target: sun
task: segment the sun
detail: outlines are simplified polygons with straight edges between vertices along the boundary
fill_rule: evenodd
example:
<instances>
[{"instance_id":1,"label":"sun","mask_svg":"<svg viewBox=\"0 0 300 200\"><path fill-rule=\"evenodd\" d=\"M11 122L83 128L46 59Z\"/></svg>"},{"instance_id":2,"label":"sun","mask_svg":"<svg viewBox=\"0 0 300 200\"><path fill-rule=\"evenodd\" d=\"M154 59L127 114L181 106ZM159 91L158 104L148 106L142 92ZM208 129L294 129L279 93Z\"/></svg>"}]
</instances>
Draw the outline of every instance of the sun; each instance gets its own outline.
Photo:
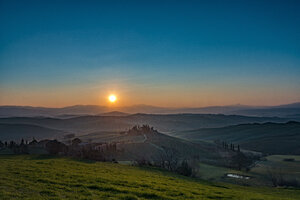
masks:
<instances>
[{"instance_id":1,"label":"sun","mask_svg":"<svg viewBox=\"0 0 300 200\"><path fill-rule=\"evenodd\" d=\"M110 95L108 98L108 100L112 103L114 103L117 99L118 98L114 95Z\"/></svg>"}]
</instances>

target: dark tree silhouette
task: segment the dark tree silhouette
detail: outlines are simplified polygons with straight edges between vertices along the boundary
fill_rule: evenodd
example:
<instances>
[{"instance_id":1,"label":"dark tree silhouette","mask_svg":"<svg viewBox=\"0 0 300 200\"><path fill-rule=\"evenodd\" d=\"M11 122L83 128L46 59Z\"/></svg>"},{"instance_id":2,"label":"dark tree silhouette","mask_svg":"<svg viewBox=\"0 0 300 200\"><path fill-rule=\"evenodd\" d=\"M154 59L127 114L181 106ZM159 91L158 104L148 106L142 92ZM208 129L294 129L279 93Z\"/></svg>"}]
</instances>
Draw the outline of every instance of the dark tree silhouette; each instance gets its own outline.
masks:
<instances>
[{"instance_id":1,"label":"dark tree silhouette","mask_svg":"<svg viewBox=\"0 0 300 200\"><path fill-rule=\"evenodd\" d=\"M67 146L66 145L62 143L57 141L58 140L52 140L50 141L45 145L47 150L50 154L57 154L61 152L66 152L67 148Z\"/></svg>"},{"instance_id":2,"label":"dark tree silhouette","mask_svg":"<svg viewBox=\"0 0 300 200\"><path fill-rule=\"evenodd\" d=\"M182 161L181 165L176 169L177 173L178 173L185 176L191 176L193 172L193 171L192 167L188 164L187 160L183 160L185 161Z\"/></svg>"},{"instance_id":3,"label":"dark tree silhouette","mask_svg":"<svg viewBox=\"0 0 300 200\"><path fill-rule=\"evenodd\" d=\"M75 146L79 145L82 141L78 138L76 138L72 140L72 145Z\"/></svg>"},{"instance_id":4,"label":"dark tree silhouette","mask_svg":"<svg viewBox=\"0 0 300 200\"><path fill-rule=\"evenodd\" d=\"M23 137L20 144L21 146L25 145Z\"/></svg>"},{"instance_id":5,"label":"dark tree silhouette","mask_svg":"<svg viewBox=\"0 0 300 200\"><path fill-rule=\"evenodd\" d=\"M28 144L31 145L36 145L38 143L36 139L34 137L33 140Z\"/></svg>"},{"instance_id":6,"label":"dark tree silhouette","mask_svg":"<svg viewBox=\"0 0 300 200\"><path fill-rule=\"evenodd\" d=\"M236 155L232 157L231 162L231 167L233 167L239 170L242 170L242 168L246 168L246 169L251 165L253 160L252 159L247 157L244 153L240 152L236 153Z\"/></svg>"}]
</instances>

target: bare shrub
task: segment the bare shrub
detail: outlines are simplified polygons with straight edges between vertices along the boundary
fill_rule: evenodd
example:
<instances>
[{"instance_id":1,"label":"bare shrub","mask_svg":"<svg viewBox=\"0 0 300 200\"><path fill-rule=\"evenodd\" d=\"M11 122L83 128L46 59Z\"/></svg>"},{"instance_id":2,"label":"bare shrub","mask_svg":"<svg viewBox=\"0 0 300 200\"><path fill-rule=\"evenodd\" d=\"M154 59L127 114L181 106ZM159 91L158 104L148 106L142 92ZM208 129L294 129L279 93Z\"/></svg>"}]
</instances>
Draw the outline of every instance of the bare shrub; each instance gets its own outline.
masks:
<instances>
[{"instance_id":1,"label":"bare shrub","mask_svg":"<svg viewBox=\"0 0 300 200\"><path fill-rule=\"evenodd\" d=\"M281 168L270 167L267 171L268 176L274 187L283 186L296 187L300 187L300 182L297 178L293 177L289 177L283 174Z\"/></svg>"},{"instance_id":2,"label":"bare shrub","mask_svg":"<svg viewBox=\"0 0 300 200\"><path fill-rule=\"evenodd\" d=\"M140 166L144 166L151 165L150 162L151 161L146 160L143 156L142 158L138 158L134 160L134 165Z\"/></svg>"},{"instance_id":3,"label":"bare shrub","mask_svg":"<svg viewBox=\"0 0 300 200\"><path fill-rule=\"evenodd\" d=\"M232 157L230 163L230 167L235 168L239 170L242 170L243 168L247 170L248 167L249 169L249 165L250 167L254 160L255 159L248 157L250 156L246 156L244 153L240 152L238 152L233 156Z\"/></svg>"},{"instance_id":4,"label":"bare shrub","mask_svg":"<svg viewBox=\"0 0 300 200\"><path fill-rule=\"evenodd\" d=\"M193 170L191 166L189 164L187 160L183 160L185 161L182 161L180 166L178 168L177 166L176 172L182 175L187 176L192 176L193 172Z\"/></svg>"}]
</instances>

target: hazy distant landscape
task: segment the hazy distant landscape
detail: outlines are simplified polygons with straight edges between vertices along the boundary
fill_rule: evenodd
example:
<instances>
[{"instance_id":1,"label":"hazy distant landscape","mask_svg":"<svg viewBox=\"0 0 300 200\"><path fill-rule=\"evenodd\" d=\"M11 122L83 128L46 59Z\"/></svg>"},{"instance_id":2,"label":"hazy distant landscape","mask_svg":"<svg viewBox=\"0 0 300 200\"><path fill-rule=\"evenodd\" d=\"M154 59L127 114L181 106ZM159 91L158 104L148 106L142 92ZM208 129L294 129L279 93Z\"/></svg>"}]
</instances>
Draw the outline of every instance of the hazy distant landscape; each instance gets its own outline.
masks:
<instances>
[{"instance_id":1,"label":"hazy distant landscape","mask_svg":"<svg viewBox=\"0 0 300 200\"><path fill-rule=\"evenodd\" d=\"M272 117L266 117L265 112L276 108L265 108L263 113L255 116L233 115L227 115L223 113L211 114L180 113L176 114L146 114L147 108L140 107L141 113L132 114L127 110L115 111L100 113L102 107L94 106L77 106L65 108L58 108L10 107L4 106L0 107L0 114L8 116L0 118L0 140L7 141L7 146L2 142L2 154L38 154L42 155L49 154L70 156L77 159L87 159L120 163L127 165L132 165L161 168L175 173L200 179L233 184L270 187L278 186L299 187L300 179L298 168L300 163L300 123L297 117L298 103L291 105L294 113L293 117L288 117L290 106L281 106L281 112L276 111Z\"/></svg>"},{"instance_id":2,"label":"hazy distant landscape","mask_svg":"<svg viewBox=\"0 0 300 200\"><path fill-rule=\"evenodd\" d=\"M300 200L300 0L175 0L58 0L0 0L0 200L151 200Z\"/></svg>"},{"instance_id":3,"label":"hazy distant landscape","mask_svg":"<svg viewBox=\"0 0 300 200\"><path fill-rule=\"evenodd\" d=\"M243 115L259 117L276 117L295 118L299 118L300 108L300 103L292 103L294 104L289 104L274 106L250 106L242 105L220 106L216 106L193 108L174 108L160 107L145 105L137 105L125 107L113 107L90 105L78 105L66 107L58 108L35 107L25 106L0 106L0 116L3 117L40 117L50 117L65 118L78 116L83 115L90 115L113 116L122 116L126 115L139 113L156 114L178 114L182 113L197 114L214 114L237 115Z\"/></svg>"}]
</instances>

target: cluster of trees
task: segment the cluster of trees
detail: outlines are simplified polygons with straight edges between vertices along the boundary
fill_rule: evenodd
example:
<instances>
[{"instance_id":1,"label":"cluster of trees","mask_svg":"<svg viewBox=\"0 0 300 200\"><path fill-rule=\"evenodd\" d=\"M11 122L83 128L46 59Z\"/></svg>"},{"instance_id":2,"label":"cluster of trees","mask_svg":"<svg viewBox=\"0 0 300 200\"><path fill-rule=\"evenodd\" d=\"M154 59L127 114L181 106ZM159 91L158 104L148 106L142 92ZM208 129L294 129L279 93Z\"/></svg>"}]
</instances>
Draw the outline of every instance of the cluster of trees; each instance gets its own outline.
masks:
<instances>
[{"instance_id":1,"label":"cluster of trees","mask_svg":"<svg viewBox=\"0 0 300 200\"><path fill-rule=\"evenodd\" d=\"M236 145L232 143L230 143L230 145L225 141L222 142L222 147L225 149L230 149L228 150L236 151L240 152L240 145Z\"/></svg>"},{"instance_id":2,"label":"cluster of trees","mask_svg":"<svg viewBox=\"0 0 300 200\"><path fill-rule=\"evenodd\" d=\"M154 128L149 126L150 125L146 125L138 126L140 125L136 125L134 126L126 132L129 134L146 134L157 133L157 132Z\"/></svg>"},{"instance_id":3,"label":"cluster of trees","mask_svg":"<svg viewBox=\"0 0 300 200\"><path fill-rule=\"evenodd\" d=\"M254 161L259 159L259 157L252 155L246 155L245 153L241 152L240 146L239 144L237 145L233 143L229 143L225 141L215 140L214 142L221 147L227 151L229 150L229 151L231 155L228 159L227 167L233 168L238 170L242 170L245 169L246 171L250 170L251 165L255 162Z\"/></svg>"},{"instance_id":4,"label":"cluster of trees","mask_svg":"<svg viewBox=\"0 0 300 200\"><path fill-rule=\"evenodd\" d=\"M106 147L105 152L101 149L97 149L96 146L99 146L99 143L90 143L81 145L82 141L78 138L74 138L69 145L67 145L57 140L44 140L38 141L34 139L30 142L26 141L25 142L23 138L20 143L16 143L15 141L5 142L0 141L0 149L6 148L12 150L13 153L18 154L29 154L31 149L42 149L46 150L49 154L56 155L61 155L73 157L78 158L88 159L102 161L113 160L112 154L116 152L116 143L105 144Z\"/></svg>"},{"instance_id":5,"label":"cluster of trees","mask_svg":"<svg viewBox=\"0 0 300 200\"><path fill-rule=\"evenodd\" d=\"M252 157L248 156L241 152L236 152L231 158L229 167L236 169L242 171L240 170L246 169L244 170L249 171L252 164L257 158Z\"/></svg>"},{"instance_id":6,"label":"cluster of trees","mask_svg":"<svg viewBox=\"0 0 300 200\"><path fill-rule=\"evenodd\" d=\"M101 161L114 161L114 155L116 154L117 150L116 143L87 143L83 144L81 140L78 138L73 138L75 139L71 140L71 144L67 145L56 140L51 141L46 144L46 148L50 154L58 154L77 158L94 160ZM101 147L105 147L105 149L103 148L99 148L99 146Z\"/></svg>"},{"instance_id":7,"label":"cluster of trees","mask_svg":"<svg viewBox=\"0 0 300 200\"><path fill-rule=\"evenodd\" d=\"M57 154L60 152L65 152L66 148L66 145L56 140L42 140L39 142L34 138L29 143L26 139L26 142L23 138L20 143L13 141L7 142L6 140L4 143L0 141L0 148L6 148L11 150L16 154L28 154L30 149L33 148L44 148L51 154Z\"/></svg>"},{"instance_id":8,"label":"cluster of trees","mask_svg":"<svg viewBox=\"0 0 300 200\"><path fill-rule=\"evenodd\" d=\"M245 169L246 171L250 170L251 165L255 162L254 161L259 159L259 155L258 157L254 155L248 154L247 155L243 152L241 151L239 143L238 145L237 145L233 143L229 143L225 141L215 140L214 142L225 150L230 152L230 157L228 158L227 167L233 168L238 170L242 170Z\"/></svg>"},{"instance_id":9,"label":"cluster of trees","mask_svg":"<svg viewBox=\"0 0 300 200\"><path fill-rule=\"evenodd\" d=\"M281 168L269 167L267 170L268 177L272 183L272 184L274 187L283 186L300 187L300 180L299 180L295 177L288 177L283 173Z\"/></svg>"},{"instance_id":10,"label":"cluster of trees","mask_svg":"<svg viewBox=\"0 0 300 200\"><path fill-rule=\"evenodd\" d=\"M5 141L4 144L1 140L0 143L0 149L6 148L11 149L15 154L20 153L24 154L28 153L27 141L25 142L23 138L19 144L14 141L8 141L10 142Z\"/></svg>"},{"instance_id":11,"label":"cluster of trees","mask_svg":"<svg viewBox=\"0 0 300 200\"><path fill-rule=\"evenodd\" d=\"M5 148L8 146L8 142L6 141L3 143L0 139L0 149Z\"/></svg>"},{"instance_id":12,"label":"cluster of trees","mask_svg":"<svg viewBox=\"0 0 300 200\"><path fill-rule=\"evenodd\" d=\"M169 171L177 173L186 176L194 177L198 174L199 167L198 165L199 161L196 157L187 159L181 157L179 153L176 149L177 148L170 147L166 147L162 146L162 151L155 156L151 159L146 160L148 159L143 158L135 160L135 163L140 166L153 166L165 169Z\"/></svg>"}]
</instances>

